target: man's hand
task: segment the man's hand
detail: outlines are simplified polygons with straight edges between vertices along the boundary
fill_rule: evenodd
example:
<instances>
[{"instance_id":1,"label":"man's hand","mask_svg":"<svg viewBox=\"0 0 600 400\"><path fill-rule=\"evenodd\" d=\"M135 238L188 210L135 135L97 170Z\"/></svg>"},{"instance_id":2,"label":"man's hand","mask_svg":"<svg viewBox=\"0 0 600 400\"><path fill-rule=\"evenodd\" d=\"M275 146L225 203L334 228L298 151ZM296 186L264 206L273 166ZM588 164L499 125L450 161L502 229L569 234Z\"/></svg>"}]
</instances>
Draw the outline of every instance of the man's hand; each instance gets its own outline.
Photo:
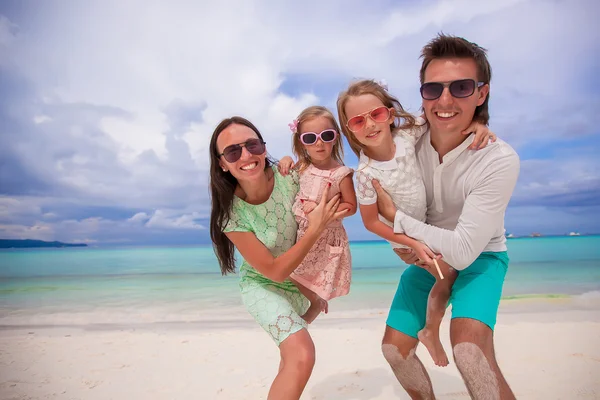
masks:
<instances>
[{"instance_id":1,"label":"man's hand","mask_svg":"<svg viewBox=\"0 0 600 400\"><path fill-rule=\"evenodd\" d=\"M387 220L393 223L395 216L397 210L393 202L391 197L381 186L376 179L372 180L372 184L377 194L377 200L378 212Z\"/></svg>"},{"instance_id":2,"label":"man's hand","mask_svg":"<svg viewBox=\"0 0 600 400\"><path fill-rule=\"evenodd\" d=\"M429 264L429 263L433 264L433 258L437 259L441 257L434 253L428 246L423 243L416 241L412 247L419 261L421 261Z\"/></svg>"},{"instance_id":3,"label":"man's hand","mask_svg":"<svg viewBox=\"0 0 600 400\"><path fill-rule=\"evenodd\" d=\"M417 261L415 265L424 269L425 269L437 279L438 275L437 269L433 262L428 263L423 261ZM447 277L455 271L451 266L441 259L436 259L436 260L443 276Z\"/></svg>"},{"instance_id":4,"label":"man's hand","mask_svg":"<svg viewBox=\"0 0 600 400\"><path fill-rule=\"evenodd\" d=\"M421 260L414 249L410 248L397 248L393 250L406 264L410 265L412 264L425 269L430 270L436 271L433 261L428 263ZM442 263L449 265L443 261L440 255L432 253L441 268Z\"/></svg>"},{"instance_id":5,"label":"man's hand","mask_svg":"<svg viewBox=\"0 0 600 400\"><path fill-rule=\"evenodd\" d=\"M413 249L401 248L397 248L393 250L407 265L415 264L415 266L419 259L416 253Z\"/></svg>"}]
</instances>

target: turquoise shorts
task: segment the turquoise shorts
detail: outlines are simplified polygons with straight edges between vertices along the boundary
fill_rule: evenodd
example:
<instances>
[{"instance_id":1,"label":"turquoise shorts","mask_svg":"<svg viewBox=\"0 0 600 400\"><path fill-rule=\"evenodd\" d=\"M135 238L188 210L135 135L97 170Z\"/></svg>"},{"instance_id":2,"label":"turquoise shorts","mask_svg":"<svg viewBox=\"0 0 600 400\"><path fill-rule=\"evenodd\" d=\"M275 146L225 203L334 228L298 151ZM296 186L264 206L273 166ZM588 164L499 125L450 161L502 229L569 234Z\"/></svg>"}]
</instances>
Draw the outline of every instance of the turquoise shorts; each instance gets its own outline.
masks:
<instances>
[{"instance_id":1,"label":"turquoise shorts","mask_svg":"<svg viewBox=\"0 0 600 400\"><path fill-rule=\"evenodd\" d=\"M458 276L452 288L450 300L452 307L452 318L470 318L480 321L488 326L493 330L496 322L496 318L509 259L506 252L484 252L469 266L463 270L458 271ZM393 300L386 323L390 327L417 339L417 334L425 325L428 296L435 281L434 277L424 269L411 265L402 274L398 288Z\"/></svg>"}]
</instances>

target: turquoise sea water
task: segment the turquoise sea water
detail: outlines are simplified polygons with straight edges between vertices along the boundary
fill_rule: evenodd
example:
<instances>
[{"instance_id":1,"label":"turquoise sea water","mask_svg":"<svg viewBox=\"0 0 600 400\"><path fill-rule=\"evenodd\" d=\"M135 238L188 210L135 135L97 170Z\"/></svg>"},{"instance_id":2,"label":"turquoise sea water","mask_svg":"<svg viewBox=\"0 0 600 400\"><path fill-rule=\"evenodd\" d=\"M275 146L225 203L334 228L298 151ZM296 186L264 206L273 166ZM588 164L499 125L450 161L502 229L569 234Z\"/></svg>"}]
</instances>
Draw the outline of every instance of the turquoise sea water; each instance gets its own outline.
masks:
<instances>
[{"instance_id":1,"label":"turquoise sea water","mask_svg":"<svg viewBox=\"0 0 600 400\"><path fill-rule=\"evenodd\" d=\"M147 322L170 321L196 321L203 318L226 317L243 311L237 285L237 275L222 277L211 246L195 247L80 248L58 249L0 250L0 325L40 323L56 324L142 321ZM512 239L508 241L510 264L503 294L505 298L519 298L531 295L542 297L600 295L600 236L580 237L552 237ZM350 296L331 301L330 310L356 310L388 307L401 274L406 267L385 242L357 242L351 244L353 263L353 280Z\"/></svg>"}]
</instances>

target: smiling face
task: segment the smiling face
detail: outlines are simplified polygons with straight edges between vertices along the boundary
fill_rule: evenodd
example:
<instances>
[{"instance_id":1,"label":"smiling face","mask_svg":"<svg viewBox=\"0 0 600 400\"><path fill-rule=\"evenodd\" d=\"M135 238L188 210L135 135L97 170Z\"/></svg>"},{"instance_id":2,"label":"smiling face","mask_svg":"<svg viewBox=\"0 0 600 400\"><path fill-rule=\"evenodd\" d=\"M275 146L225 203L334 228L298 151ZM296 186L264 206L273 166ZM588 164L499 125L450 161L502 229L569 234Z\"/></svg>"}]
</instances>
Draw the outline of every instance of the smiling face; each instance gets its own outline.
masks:
<instances>
[{"instance_id":1,"label":"smiling face","mask_svg":"<svg viewBox=\"0 0 600 400\"><path fill-rule=\"evenodd\" d=\"M380 107L385 107L382 101L374 95L370 94L364 94L362 95L349 97L345 105L344 110L348 120L359 115L363 115L366 119L363 127L357 131L352 133L357 140L367 149L377 149L383 146L389 146L390 139L392 141L391 125L394 121L394 115L390 112L389 118L382 122L375 122L369 114L372 111Z\"/></svg>"},{"instance_id":2,"label":"smiling face","mask_svg":"<svg viewBox=\"0 0 600 400\"><path fill-rule=\"evenodd\" d=\"M228 171L239 181L252 181L261 177L265 170L266 149L259 155L252 154L244 145L249 139L259 139L258 135L250 127L243 125L234 123L225 128L219 135L216 141L216 145L218 154L222 154L228 146L242 144L242 149L240 158L236 161L232 162L227 161L223 155L219 158L219 164L224 170Z\"/></svg>"},{"instance_id":3,"label":"smiling face","mask_svg":"<svg viewBox=\"0 0 600 400\"><path fill-rule=\"evenodd\" d=\"M473 118L477 106L483 104L489 92L489 84L476 89L471 96L464 98L456 98L451 95L448 87L446 87L439 98L432 100L423 100L422 105L431 129L432 133L443 134L458 134L469 126ZM478 83L477 66L473 58L442 58L432 60L426 68L424 76L424 83L431 82L439 82L446 83L463 79L472 79Z\"/></svg>"}]
</instances>

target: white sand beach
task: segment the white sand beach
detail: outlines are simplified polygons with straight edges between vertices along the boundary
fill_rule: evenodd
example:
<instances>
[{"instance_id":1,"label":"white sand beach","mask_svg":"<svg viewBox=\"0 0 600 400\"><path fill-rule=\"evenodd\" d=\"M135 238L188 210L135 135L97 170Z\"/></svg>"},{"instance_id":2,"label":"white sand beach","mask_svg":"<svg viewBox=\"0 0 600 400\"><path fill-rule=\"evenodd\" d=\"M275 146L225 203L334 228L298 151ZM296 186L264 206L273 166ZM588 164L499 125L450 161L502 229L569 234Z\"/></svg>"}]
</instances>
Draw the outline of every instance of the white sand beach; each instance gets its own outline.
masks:
<instances>
[{"instance_id":1,"label":"white sand beach","mask_svg":"<svg viewBox=\"0 0 600 400\"><path fill-rule=\"evenodd\" d=\"M209 320L183 323L92 324L64 326L40 325L3 326L0 332L0 399L150 399L264 399L278 366L278 351L267 335L241 311L232 316L226 315ZM580 307L572 300L559 300L503 302L495 335L498 361L519 399L600 399L600 314L597 307ZM317 364L302 399L326 400L407 399L381 355L379 347L387 311L382 309L357 313L339 312L320 317L310 328L317 348ZM441 399L467 399L468 395L454 365L444 368L434 367L424 348L419 347L418 353L430 372L437 397ZM442 326L444 346L449 350L448 315Z\"/></svg>"}]
</instances>

